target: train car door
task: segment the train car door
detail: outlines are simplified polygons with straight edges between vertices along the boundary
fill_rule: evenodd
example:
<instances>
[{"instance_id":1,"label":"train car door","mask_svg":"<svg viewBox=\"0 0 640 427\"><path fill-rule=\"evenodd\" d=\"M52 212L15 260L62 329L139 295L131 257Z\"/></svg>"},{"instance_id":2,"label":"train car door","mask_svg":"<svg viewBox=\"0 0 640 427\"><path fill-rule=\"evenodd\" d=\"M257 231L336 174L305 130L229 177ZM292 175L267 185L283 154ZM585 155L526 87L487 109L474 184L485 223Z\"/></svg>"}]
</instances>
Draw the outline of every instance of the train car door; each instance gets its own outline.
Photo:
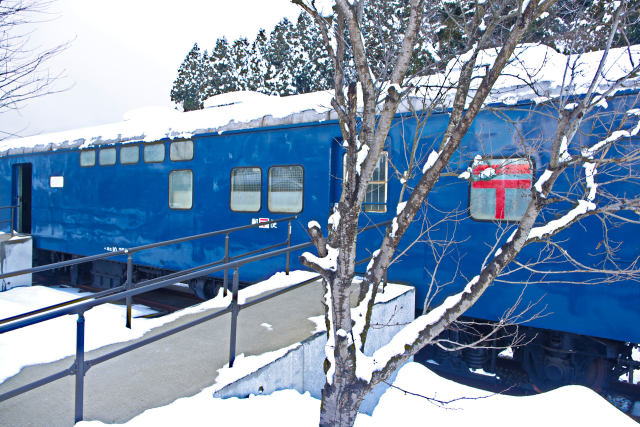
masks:
<instances>
[{"instance_id":1,"label":"train car door","mask_svg":"<svg viewBox=\"0 0 640 427\"><path fill-rule=\"evenodd\" d=\"M15 224L15 230L20 233L31 234L31 218L32 186L32 163L26 163L24 164L17 164L13 166L13 200L15 205L18 206L16 213Z\"/></svg>"}]
</instances>

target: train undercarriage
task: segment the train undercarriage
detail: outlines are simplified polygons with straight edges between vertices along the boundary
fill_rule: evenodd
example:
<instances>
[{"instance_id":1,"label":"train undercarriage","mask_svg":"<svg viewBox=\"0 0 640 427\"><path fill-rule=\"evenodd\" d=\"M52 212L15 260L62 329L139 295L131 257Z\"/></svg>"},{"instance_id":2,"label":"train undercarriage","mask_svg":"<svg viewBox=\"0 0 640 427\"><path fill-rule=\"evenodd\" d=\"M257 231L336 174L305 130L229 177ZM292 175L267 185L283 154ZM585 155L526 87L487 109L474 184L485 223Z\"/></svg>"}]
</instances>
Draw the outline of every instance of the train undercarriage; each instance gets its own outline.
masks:
<instances>
[{"instance_id":1,"label":"train undercarriage","mask_svg":"<svg viewBox=\"0 0 640 427\"><path fill-rule=\"evenodd\" d=\"M105 290L126 284L126 263L108 260L99 260L92 262L65 267L60 269L52 270L50 274L57 277L63 276L73 286L85 285L94 289ZM223 286L223 279L211 277L204 277L190 280L187 284L194 294L202 300L210 299L216 296L218 292ZM175 273L175 271L133 264L133 284L154 279ZM78 257L67 253L37 249L34 253L34 265L43 265L70 260Z\"/></svg>"},{"instance_id":2,"label":"train undercarriage","mask_svg":"<svg viewBox=\"0 0 640 427\"><path fill-rule=\"evenodd\" d=\"M602 395L624 412L629 413L636 401L640 407L640 375L634 376L634 370L640 369L640 351L637 344L621 342L558 331L547 330L524 326L514 326L501 329L498 333L492 332L494 326L484 321L465 319L465 324L473 324L473 328L459 327L445 331L439 338L442 345L432 345L425 348L416 356L416 360L424 364L440 375L462 383L496 392L517 395L528 395L544 392L566 385L580 385L588 387ZM491 335L491 339L483 344L475 345L480 335Z\"/></svg>"}]
</instances>

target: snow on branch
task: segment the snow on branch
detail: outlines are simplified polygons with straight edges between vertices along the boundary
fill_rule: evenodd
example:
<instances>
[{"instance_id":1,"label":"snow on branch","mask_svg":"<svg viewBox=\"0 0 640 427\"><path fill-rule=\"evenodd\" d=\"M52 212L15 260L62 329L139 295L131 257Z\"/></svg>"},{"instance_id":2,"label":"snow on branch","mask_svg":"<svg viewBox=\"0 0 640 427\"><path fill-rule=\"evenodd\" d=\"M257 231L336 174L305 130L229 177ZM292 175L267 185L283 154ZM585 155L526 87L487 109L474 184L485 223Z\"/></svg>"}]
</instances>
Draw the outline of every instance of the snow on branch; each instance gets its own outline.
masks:
<instances>
[{"instance_id":1,"label":"snow on branch","mask_svg":"<svg viewBox=\"0 0 640 427\"><path fill-rule=\"evenodd\" d=\"M336 271L337 267L337 262L339 253L339 249L327 245L327 255L324 257L318 257L309 252L304 252L301 256L301 261L307 265L311 265L324 271Z\"/></svg>"},{"instance_id":2,"label":"snow on branch","mask_svg":"<svg viewBox=\"0 0 640 427\"><path fill-rule=\"evenodd\" d=\"M317 221L313 220L314 221L309 221L307 226L308 228L309 229L316 228L319 230L321 230L320 224Z\"/></svg>"},{"instance_id":3,"label":"snow on branch","mask_svg":"<svg viewBox=\"0 0 640 427\"><path fill-rule=\"evenodd\" d=\"M559 150L559 159L561 163L566 163L570 161L571 161L572 157L569 155L568 150L568 139L566 135L562 137L562 139L561 144Z\"/></svg>"},{"instance_id":4,"label":"snow on branch","mask_svg":"<svg viewBox=\"0 0 640 427\"><path fill-rule=\"evenodd\" d=\"M367 315L374 292L374 284L370 282L367 289L366 295L353 311L352 318L354 323L352 329L353 337L357 353L356 354L356 358L358 358L358 352L362 355L362 351L364 351L364 346L362 340L363 334L367 325Z\"/></svg>"},{"instance_id":5,"label":"snow on branch","mask_svg":"<svg viewBox=\"0 0 640 427\"><path fill-rule=\"evenodd\" d=\"M328 224L334 232L338 229L341 219L341 215L338 209L336 207L334 211L331 215L328 220Z\"/></svg>"},{"instance_id":6,"label":"snow on branch","mask_svg":"<svg viewBox=\"0 0 640 427\"><path fill-rule=\"evenodd\" d=\"M357 153L356 168L356 172L359 176L361 172L362 163L363 164L367 158L370 148L367 144L362 144L358 152Z\"/></svg>"},{"instance_id":7,"label":"snow on branch","mask_svg":"<svg viewBox=\"0 0 640 427\"><path fill-rule=\"evenodd\" d=\"M434 150L429 154L429 155L427 160L423 167L422 172L424 174L433 166L439 157L441 153Z\"/></svg>"},{"instance_id":8,"label":"snow on branch","mask_svg":"<svg viewBox=\"0 0 640 427\"><path fill-rule=\"evenodd\" d=\"M325 346L325 356L328 363L328 369L326 373L326 377L327 383L331 385L333 382L335 371L335 359L334 355L335 343L335 335L333 321L333 311L331 287L328 281L324 281L325 285L325 290L324 301L326 308L326 319L328 319L327 342Z\"/></svg>"},{"instance_id":9,"label":"snow on branch","mask_svg":"<svg viewBox=\"0 0 640 427\"><path fill-rule=\"evenodd\" d=\"M577 205L571 210L561 217L550 222L542 226L532 228L529 233L528 239L541 239L547 235L552 235L562 229L581 216L596 209L595 201L597 190L597 185L595 178L597 171L595 162L585 161L583 165L587 190L588 190L585 199L579 200ZM620 130L611 133L608 137L585 149L581 153L583 157L589 160L593 160L594 156L603 149L622 138L634 136L640 132L640 121L632 131ZM542 189L543 184L552 176L552 172L547 169L534 185L535 189L544 197ZM560 149L561 161L568 161L563 159L563 152L570 157L566 152L566 137L563 137L562 145ZM635 110L631 110L626 115L636 115Z\"/></svg>"},{"instance_id":10,"label":"snow on branch","mask_svg":"<svg viewBox=\"0 0 640 427\"><path fill-rule=\"evenodd\" d=\"M553 174L553 172L548 169L547 168L544 172L536 182L534 186L534 187L541 195L544 199L546 197L543 192L542 186L550 179Z\"/></svg>"},{"instance_id":11,"label":"snow on branch","mask_svg":"<svg viewBox=\"0 0 640 427\"><path fill-rule=\"evenodd\" d=\"M565 227L581 215L583 215L588 212L596 209L595 203L585 200L579 200L577 206L563 216L555 220L553 220L543 226L535 227L530 230L528 237L528 239L534 239L538 238L540 239L546 235L551 235Z\"/></svg>"}]
</instances>

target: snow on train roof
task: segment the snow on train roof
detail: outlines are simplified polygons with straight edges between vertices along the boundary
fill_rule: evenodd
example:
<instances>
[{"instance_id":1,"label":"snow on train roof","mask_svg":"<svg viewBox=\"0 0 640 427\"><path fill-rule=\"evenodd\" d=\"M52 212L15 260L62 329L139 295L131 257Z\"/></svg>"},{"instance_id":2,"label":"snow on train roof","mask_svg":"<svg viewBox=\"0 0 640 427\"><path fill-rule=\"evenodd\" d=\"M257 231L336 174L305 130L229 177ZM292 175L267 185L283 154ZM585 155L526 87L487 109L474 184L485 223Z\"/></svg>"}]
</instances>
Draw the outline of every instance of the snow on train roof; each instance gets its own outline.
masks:
<instances>
[{"instance_id":1,"label":"snow on train roof","mask_svg":"<svg viewBox=\"0 0 640 427\"><path fill-rule=\"evenodd\" d=\"M330 105L334 91L326 91L282 97L244 91L221 94L206 100L204 110L185 112L159 107L143 108L126 113L122 122L9 140L0 142L0 156L74 148L85 148L97 145L133 142L149 142L163 139L189 138L197 134L221 133L236 130L293 124L320 122L338 118ZM542 45L525 44L518 47L513 57L496 83L486 103L512 105L522 101L544 102L560 95L561 88L571 80L571 92L575 94L585 93L602 57L602 52L592 52L578 56L569 56L561 54L549 47ZM440 87L455 86L465 54L460 58L450 61L444 73L413 80L413 85L421 88L412 92L407 101L400 108L400 112L421 107L425 99L433 99ZM596 91L604 91L617 79L629 72L640 60L640 44L628 49L624 48L612 49L609 53L604 70L605 77ZM492 63L496 56L496 49L488 49L480 52L476 61L476 75L481 76ZM635 77L620 88L640 87L640 78ZM454 95L453 88L445 96L444 106L450 105ZM482 79L474 79L476 85Z\"/></svg>"}]
</instances>

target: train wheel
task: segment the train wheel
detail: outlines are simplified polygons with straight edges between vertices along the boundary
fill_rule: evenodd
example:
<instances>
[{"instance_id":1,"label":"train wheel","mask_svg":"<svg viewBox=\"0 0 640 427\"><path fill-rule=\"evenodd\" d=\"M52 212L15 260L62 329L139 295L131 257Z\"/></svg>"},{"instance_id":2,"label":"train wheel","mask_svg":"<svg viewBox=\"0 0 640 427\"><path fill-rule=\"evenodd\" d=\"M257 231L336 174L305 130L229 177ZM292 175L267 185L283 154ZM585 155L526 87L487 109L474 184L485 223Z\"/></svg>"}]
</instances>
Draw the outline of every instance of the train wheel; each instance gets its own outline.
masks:
<instances>
[{"instance_id":1,"label":"train wheel","mask_svg":"<svg viewBox=\"0 0 640 427\"><path fill-rule=\"evenodd\" d=\"M589 365L584 380L584 385L601 392L605 388L609 373L611 369L610 365L605 358L594 358Z\"/></svg>"},{"instance_id":2,"label":"train wheel","mask_svg":"<svg viewBox=\"0 0 640 427\"><path fill-rule=\"evenodd\" d=\"M190 282L189 286L194 293L201 299L206 300L214 298L220 290L220 286L218 282L214 280L196 279Z\"/></svg>"}]
</instances>

